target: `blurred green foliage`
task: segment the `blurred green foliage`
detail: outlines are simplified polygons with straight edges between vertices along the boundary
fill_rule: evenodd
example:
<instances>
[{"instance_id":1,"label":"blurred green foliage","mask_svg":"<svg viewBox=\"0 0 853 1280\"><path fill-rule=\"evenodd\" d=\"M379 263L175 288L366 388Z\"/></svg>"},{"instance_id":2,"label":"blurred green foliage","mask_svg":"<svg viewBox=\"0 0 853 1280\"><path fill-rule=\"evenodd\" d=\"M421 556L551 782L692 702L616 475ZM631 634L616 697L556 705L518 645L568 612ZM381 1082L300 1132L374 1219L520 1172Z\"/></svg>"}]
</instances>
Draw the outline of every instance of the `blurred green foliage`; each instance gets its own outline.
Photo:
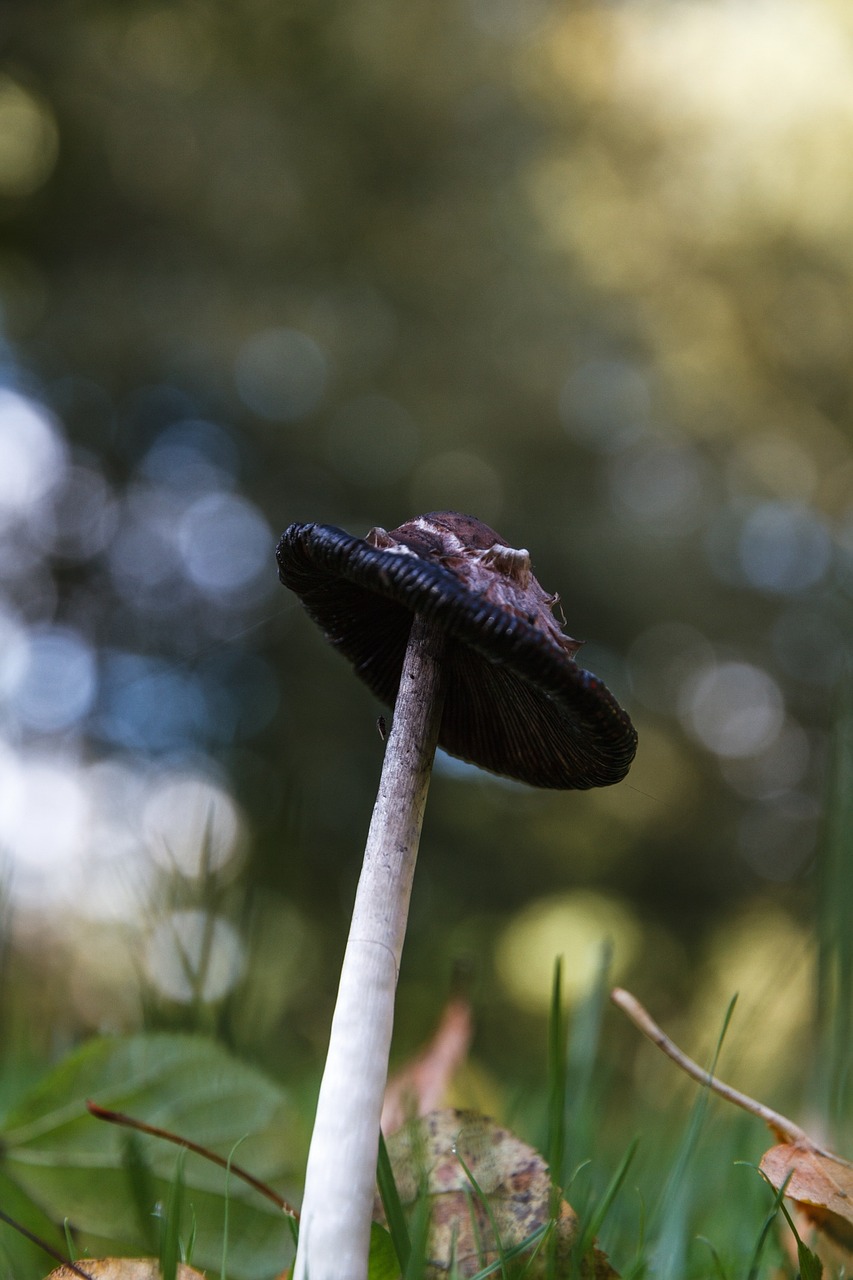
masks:
<instances>
[{"instance_id":1,"label":"blurred green foliage","mask_svg":"<svg viewBox=\"0 0 853 1280\"><path fill-rule=\"evenodd\" d=\"M226 1252L229 1273L236 1280L260 1280L282 1269L293 1238L286 1215L230 1173L165 1141L104 1122L86 1113L89 1098L205 1146L227 1161L238 1145L254 1177L271 1184L291 1177L301 1134L287 1098L271 1081L225 1054L219 1047L200 1037L156 1035L94 1039L68 1058L4 1116L3 1184L16 1208L24 1194L56 1223L66 1220L73 1226L80 1257L106 1257L116 1250L150 1256L158 1254L158 1232L193 1239L195 1265L218 1269ZM175 1221L177 1185L186 1205L182 1223ZM20 1241L6 1228L2 1239L9 1248ZM25 1221L32 1222L32 1205L17 1211Z\"/></svg>"}]
</instances>

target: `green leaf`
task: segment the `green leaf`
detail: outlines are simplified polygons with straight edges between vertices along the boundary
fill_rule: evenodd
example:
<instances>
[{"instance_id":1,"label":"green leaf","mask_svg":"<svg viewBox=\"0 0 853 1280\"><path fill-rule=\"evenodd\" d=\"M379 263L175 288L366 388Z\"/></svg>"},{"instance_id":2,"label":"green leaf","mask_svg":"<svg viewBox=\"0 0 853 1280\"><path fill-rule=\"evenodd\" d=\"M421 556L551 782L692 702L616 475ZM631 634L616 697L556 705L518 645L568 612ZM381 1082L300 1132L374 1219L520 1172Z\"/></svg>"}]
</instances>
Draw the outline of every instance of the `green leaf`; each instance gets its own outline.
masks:
<instances>
[{"instance_id":1,"label":"green leaf","mask_svg":"<svg viewBox=\"0 0 853 1280\"><path fill-rule=\"evenodd\" d=\"M400 1265L397 1259L396 1251L389 1232L377 1223L373 1223L371 1229L370 1247L368 1269L368 1280L399 1280L400 1274Z\"/></svg>"},{"instance_id":2,"label":"green leaf","mask_svg":"<svg viewBox=\"0 0 853 1280\"><path fill-rule=\"evenodd\" d=\"M798 1238L798 1262L801 1280L821 1280L823 1273L823 1267L819 1258L802 1240Z\"/></svg>"},{"instance_id":3,"label":"green leaf","mask_svg":"<svg viewBox=\"0 0 853 1280\"><path fill-rule=\"evenodd\" d=\"M11 1224L0 1222L0 1274L7 1280L27 1280L47 1274L55 1264L44 1250L18 1232ZM56 1223L34 1206L29 1198L0 1171L0 1206L5 1214L41 1238L63 1257L68 1253L63 1231L57 1229Z\"/></svg>"},{"instance_id":4,"label":"green leaf","mask_svg":"<svg viewBox=\"0 0 853 1280\"><path fill-rule=\"evenodd\" d=\"M407 1267L411 1253L411 1244L407 1222L396 1184L384 1137L380 1131L377 1168L377 1182L390 1235L399 1265L398 1269L403 1270Z\"/></svg>"},{"instance_id":5,"label":"green leaf","mask_svg":"<svg viewBox=\"0 0 853 1280\"><path fill-rule=\"evenodd\" d=\"M798 1256L798 1267L800 1275L800 1280L821 1280L823 1273L823 1264L817 1255L811 1251L801 1238L791 1215L784 1203L779 1199L779 1206L796 1240ZM778 1195L781 1196L784 1192L784 1186Z\"/></svg>"},{"instance_id":6,"label":"green leaf","mask_svg":"<svg viewBox=\"0 0 853 1280\"><path fill-rule=\"evenodd\" d=\"M194 1140L226 1157L241 1137L241 1163L260 1178L281 1189L282 1179L299 1164L301 1153L290 1150L294 1119L283 1091L257 1071L235 1060L221 1047L201 1037L181 1035L140 1035L123 1039L95 1039L63 1062L8 1114L1 1171L57 1221L68 1217L92 1253L144 1248L151 1236L140 1224L140 1160L147 1166L151 1215L168 1199L175 1172L176 1152L171 1144L141 1134L134 1144L134 1160L129 1162L127 1134L119 1127L91 1118L84 1107L88 1098ZM258 1280L284 1269L293 1255L292 1236L286 1215L232 1177L228 1183L229 1280ZM183 1174L185 1203L195 1220L194 1262L200 1268L219 1270L225 1209L226 1173L193 1153L187 1153Z\"/></svg>"}]
</instances>

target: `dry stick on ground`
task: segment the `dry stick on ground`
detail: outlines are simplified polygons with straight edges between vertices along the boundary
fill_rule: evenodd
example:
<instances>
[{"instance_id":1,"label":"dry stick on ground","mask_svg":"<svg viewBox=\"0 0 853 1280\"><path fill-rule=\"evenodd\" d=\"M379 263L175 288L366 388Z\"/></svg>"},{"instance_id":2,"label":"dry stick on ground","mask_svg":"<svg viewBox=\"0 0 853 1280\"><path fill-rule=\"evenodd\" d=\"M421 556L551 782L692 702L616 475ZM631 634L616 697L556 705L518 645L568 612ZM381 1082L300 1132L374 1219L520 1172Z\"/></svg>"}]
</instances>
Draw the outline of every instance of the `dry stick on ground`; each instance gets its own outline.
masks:
<instances>
[{"instance_id":1,"label":"dry stick on ground","mask_svg":"<svg viewBox=\"0 0 853 1280\"><path fill-rule=\"evenodd\" d=\"M801 1127L783 1115L718 1079L685 1054L663 1031L637 999L624 989L616 988L611 991L611 1001L627 1015L637 1028L687 1074L723 1098L764 1121L782 1142L801 1146L815 1153L839 1161L839 1156L818 1146Z\"/></svg>"}]
</instances>

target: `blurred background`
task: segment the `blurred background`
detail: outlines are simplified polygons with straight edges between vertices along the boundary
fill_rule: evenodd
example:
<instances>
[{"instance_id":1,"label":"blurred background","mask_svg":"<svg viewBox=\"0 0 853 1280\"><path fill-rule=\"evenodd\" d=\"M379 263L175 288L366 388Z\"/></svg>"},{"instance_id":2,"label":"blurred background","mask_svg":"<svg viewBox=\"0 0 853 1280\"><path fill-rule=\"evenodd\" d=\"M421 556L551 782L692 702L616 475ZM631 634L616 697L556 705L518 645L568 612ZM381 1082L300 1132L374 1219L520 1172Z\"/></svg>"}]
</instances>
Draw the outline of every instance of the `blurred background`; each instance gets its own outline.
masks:
<instances>
[{"instance_id":1,"label":"blurred background","mask_svg":"<svg viewBox=\"0 0 853 1280\"><path fill-rule=\"evenodd\" d=\"M94 1030L206 1024L285 1080L318 1077L349 910L382 757L376 705L276 580L274 542L291 520L321 520L360 534L436 508L473 512L531 555L544 588L559 592L583 664L604 678L638 725L640 753L626 783L593 793L536 793L440 757L428 809L400 987L397 1056L424 1040L462 963L478 1026L469 1077L472 1098L492 1112L520 1082L544 1079L545 1024L554 954L563 953L570 996L587 986L602 938L613 940L615 979L632 986L694 1050L712 1045L729 996L741 991L733 1037L737 1084L768 1089L803 1036L812 1000L815 876L828 753L853 611L853 15L846 0L409 0L75 2L8 5L0 21L0 837L3 855L3 1041L51 1057Z\"/></svg>"}]
</instances>

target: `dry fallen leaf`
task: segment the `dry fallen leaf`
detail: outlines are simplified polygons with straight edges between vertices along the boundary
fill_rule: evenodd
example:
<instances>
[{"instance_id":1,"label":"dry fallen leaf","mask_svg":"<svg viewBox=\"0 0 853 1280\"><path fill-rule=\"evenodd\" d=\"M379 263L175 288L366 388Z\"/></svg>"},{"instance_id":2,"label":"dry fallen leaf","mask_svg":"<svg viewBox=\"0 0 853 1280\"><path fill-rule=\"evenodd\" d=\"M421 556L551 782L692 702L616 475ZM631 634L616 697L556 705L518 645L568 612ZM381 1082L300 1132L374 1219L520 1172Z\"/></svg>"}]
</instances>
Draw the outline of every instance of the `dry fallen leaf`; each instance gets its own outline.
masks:
<instances>
[{"instance_id":1,"label":"dry fallen leaf","mask_svg":"<svg viewBox=\"0 0 853 1280\"><path fill-rule=\"evenodd\" d=\"M447 1002L436 1030L430 1042L390 1078L386 1087L380 1127L385 1135L392 1133L414 1116L424 1116L440 1107L455 1075L466 1059L472 1036L472 1016L469 1001L457 996Z\"/></svg>"},{"instance_id":2,"label":"dry fallen leaf","mask_svg":"<svg viewBox=\"0 0 853 1280\"><path fill-rule=\"evenodd\" d=\"M388 1139L388 1149L400 1197L405 1207L417 1201L420 1182L425 1179L432 1210L426 1276L438 1280L448 1275L455 1264L458 1276L468 1278L499 1257L495 1231L505 1251L524 1241L551 1221L552 1188L546 1161L531 1147L478 1113L444 1110L410 1122ZM576 1215L567 1203L561 1200L555 1230L557 1237L557 1276L565 1273L578 1228ZM581 1266L580 1275L591 1280L605 1280L618 1276L602 1253L595 1248ZM531 1280L547 1275L549 1251L546 1243L524 1273ZM385 1222L378 1198L374 1213L377 1221ZM473 1189L472 1178L482 1194Z\"/></svg>"},{"instance_id":3,"label":"dry fallen leaf","mask_svg":"<svg viewBox=\"0 0 853 1280\"><path fill-rule=\"evenodd\" d=\"M50 1273L44 1280L79 1280L81 1271L93 1280L161 1280L161 1273L158 1261L154 1259L107 1258L103 1259L88 1259L78 1262L76 1271L64 1265ZM184 1264L179 1264L177 1271L177 1280L205 1280L202 1273Z\"/></svg>"},{"instance_id":4,"label":"dry fallen leaf","mask_svg":"<svg viewBox=\"0 0 853 1280\"><path fill-rule=\"evenodd\" d=\"M846 1261L848 1270L853 1259L853 1167L849 1163L809 1145L788 1143L774 1146L765 1153L760 1162L760 1170L777 1191L786 1183L785 1195L795 1203L806 1220L818 1233L814 1240L814 1248L831 1266ZM823 1250L824 1237L831 1247L827 1252Z\"/></svg>"}]
</instances>

